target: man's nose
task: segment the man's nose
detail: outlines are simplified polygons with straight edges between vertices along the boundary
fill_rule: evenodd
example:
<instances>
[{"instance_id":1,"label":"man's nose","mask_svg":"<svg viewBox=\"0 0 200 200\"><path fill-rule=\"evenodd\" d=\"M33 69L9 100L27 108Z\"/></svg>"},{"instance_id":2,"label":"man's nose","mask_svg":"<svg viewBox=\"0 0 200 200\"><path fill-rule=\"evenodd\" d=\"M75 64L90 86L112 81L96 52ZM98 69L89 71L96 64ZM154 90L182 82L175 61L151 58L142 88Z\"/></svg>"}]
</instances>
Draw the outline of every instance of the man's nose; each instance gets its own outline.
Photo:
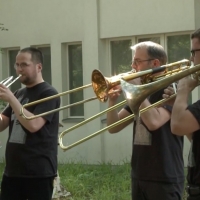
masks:
<instances>
[{"instance_id":1,"label":"man's nose","mask_svg":"<svg viewBox=\"0 0 200 200\"><path fill-rule=\"evenodd\" d=\"M137 72L137 66L133 63L131 64L132 70L133 71Z\"/></svg>"}]
</instances>

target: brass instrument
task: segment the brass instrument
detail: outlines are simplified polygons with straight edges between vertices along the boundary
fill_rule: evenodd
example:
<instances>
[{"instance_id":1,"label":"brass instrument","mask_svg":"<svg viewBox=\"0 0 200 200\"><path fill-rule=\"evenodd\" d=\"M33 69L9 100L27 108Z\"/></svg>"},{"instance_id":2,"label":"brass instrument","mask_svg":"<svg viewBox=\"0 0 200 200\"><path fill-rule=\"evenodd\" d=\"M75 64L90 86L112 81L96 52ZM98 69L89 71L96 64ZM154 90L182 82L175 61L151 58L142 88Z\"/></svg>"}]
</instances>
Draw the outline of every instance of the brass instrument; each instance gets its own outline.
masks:
<instances>
[{"instance_id":1,"label":"brass instrument","mask_svg":"<svg viewBox=\"0 0 200 200\"><path fill-rule=\"evenodd\" d=\"M92 80L92 84L85 85L81 87L70 90L45 98L32 102L23 105L20 110L20 115L24 117L25 119L30 120L40 117L72 107L81 104L94 100L98 99L102 102L106 102L110 93L110 89L117 85L121 85L122 77L125 81L129 81L139 77L141 77L142 83L147 83L161 79L164 76L180 71L182 65L186 65L182 68L188 68L190 62L185 59L180 61L162 66L154 69L151 69L139 72L129 71L131 72L124 73L108 78L109 77L104 77L100 71L98 70L93 70L91 78ZM31 116L26 116L23 109L43 102L69 94L75 92L76 92L92 86L94 91L96 95L95 97L90 98L68 105L43 113ZM161 75L153 76L153 74L158 73L160 72L165 72ZM179 68L174 70L169 70L170 68L175 66ZM118 91L113 91L116 92Z\"/></svg>"},{"instance_id":2,"label":"brass instrument","mask_svg":"<svg viewBox=\"0 0 200 200\"><path fill-rule=\"evenodd\" d=\"M112 128L135 117L135 114L132 114L106 127L105 127L102 129L78 141L73 143L73 144L66 146L63 145L62 139L64 136L64 135L77 128L85 124L102 115L123 105L127 103L125 99L124 101L121 102L112 107L105 110L85 120L84 121L77 124L62 132L61 133L59 136L59 144L62 150L65 151L66 151L90 139L91 139L96 136L107 130ZM141 114L146 111L161 104L166 102L170 99L174 98L175 96L175 94L168 99L164 99L143 109L140 112Z\"/></svg>"},{"instance_id":3,"label":"brass instrument","mask_svg":"<svg viewBox=\"0 0 200 200\"><path fill-rule=\"evenodd\" d=\"M102 76L104 81L106 82L106 91L105 96L101 96L97 94L97 89L95 86L96 82L94 84L94 81L92 80L92 84L88 84L74 89L53 95L49 97L44 98L36 101L25 104L21 107L20 111L20 115L24 117L25 119L30 120L47 115L62 110L81 104L94 100L98 99L103 102L107 101L107 97L109 93L109 89L113 87L117 84L113 82L116 80L110 80L113 78L107 78ZM25 115L24 110L24 108L38 104L56 98L75 92L88 88L90 87L93 87L94 92L95 90L96 96L94 97L89 98L85 100L84 100L68 105L55 109L50 111L35 115L29 117ZM133 74L137 74L135 72L131 71L130 72L124 73L117 76L115 77L118 77L119 80L121 76L127 76L127 77ZM92 74L92 79L97 75L95 69ZM102 92L102 86L101 88L98 88L99 92ZM97 71L99 72L98 69ZM100 72L99 74L101 74ZM97 86L99 87L99 85Z\"/></svg>"},{"instance_id":4,"label":"brass instrument","mask_svg":"<svg viewBox=\"0 0 200 200\"><path fill-rule=\"evenodd\" d=\"M188 69L190 65L190 61L186 59L183 59L183 60L165 65L156 68L138 72L121 74L114 76L110 78L104 77L100 71L95 69L92 73L92 81L93 89L96 95L101 102L106 102L108 98L109 92L109 90L115 86L120 85L121 85L122 81L123 80L127 82L140 77L142 82L140 83L145 84L157 81L158 80L163 79L163 77L170 76L182 70L187 69ZM163 72L162 74L158 72ZM160 74L156 75L154 75L158 73Z\"/></svg>"},{"instance_id":5,"label":"brass instrument","mask_svg":"<svg viewBox=\"0 0 200 200\"><path fill-rule=\"evenodd\" d=\"M51 100L55 98L57 98L71 93L79 91L92 86L92 84L90 84L77 88L64 92L54 95L29 103L23 105L20 110L20 115L24 117L25 119L30 120L47 115L52 113L57 112L61 110L63 110L73 106L77 105L91 101L95 99L97 99L97 97L95 97L81 101L65 106L59 108L46 112L37 115L29 116L31 117L26 116L24 112L24 108L38 104L46 101Z\"/></svg>"},{"instance_id":6,"label":"brass instrument","mask_svg":"<svg viewBox=\"0 0 200 200\"><path fill-rule=\"evenodd\" d=\"M139 114L139 107L142 102L151 94L161 89L166 87L172 83L188 75L193 74L195 79L199 76L195 73L200 70L200 65L193 67L190 66L190 62L188 60L184 60L173 63L159 67L155 73L160 71L164 71L164 73L154 77L150 76L153 72L150 70L145 71L136 73L128 76L121 76L120 80L118 79L119 75L117 77L116 81L112 80L116 78L111 77L111 79L105 78L97 69L93 72L98 75L96 79L92 79L93 85L97 87L93 89L100 100L107 100L107 95L109 90L116 85L121 84L122 89L126 100L123 101L116 105L101 112L94 116L87 119L82 122L77 124L62 132L59 136L59 143L62 150L65 151L70 149L98 135L103 132L116 126L128 120L133 118ZM64 135L77 128L100 116L125 104L127 103L132 110L133 114L127 117L92 134L68 146L64 146L62 140ZM152 108L164 103L170 99L174 98L177 95L173 94L169 99L164 99L141 110L140 109L140 114ZM143 79L143 83L146 82L149 84L139 85L134 85L127 82L128 81L138 77L140 77ZM177 69L169 70L170 67L175 67L176 65ZM153 80L155 82L148 83Z\"/></svg>"},{"instance_id":7,"label":"brass instrument","mask_svg":"<svg viewBox=\"0 0 200 200\"><path fill-rule=\"evenodd\" d=\"M103 76L100 71L94 70L92 74L92 84L87 85L82 87L71 90L49 97L33 102L24 105L21 109L21 114L24 118L29 119L33 119L39 117L61 110L72 107L72 106L87 102L98 98L101 102L106 102L111 89L115 86L120 85L124 94L126 100L123 101L116 105L101 112L96 115L89 118L80 123L77 124L62 132L59 136L59 143L61 148L65 151L74 147L98 135L103 132L124 122L136 116L140 113L144 112L149 109L157 106L176 96L174 95L168 99L164 99L146 108L139 111L140 104L150 95L155 92L170 85L171 83L175 82L184 77L189 75L193 75L194 79L199 77L198 71L200 70L200 65L190 66L190 62L184 59L180 61L168 64L160 67L139 72L130 72L121 74L108 78ZM119 121L96 132L68 146L64 146L62 140L65 134L83 125L104 114L125 104L127 103L133 112L133 114ZM92 86L95 93L97 96L86 100L59 108L54 110L30 117L25 116L23 110L26 107L68 94L75 92L90 86ZM143 85L134 85L128 82L134 79L139 77L141 78Z\"/></svg>"},{"instance_id":8,"label":"brass instrument","mask_svg":"<svg viewBox=\"0 0 200 200\"><path fill-rule=\"evenodd\" d=\"M8 88L9 87L21 77L21 74L20 74L13 80L14 77L12 76L6 78L0 82L0 84L2 84L6 86Z\"/></svg>"}]
</instances>

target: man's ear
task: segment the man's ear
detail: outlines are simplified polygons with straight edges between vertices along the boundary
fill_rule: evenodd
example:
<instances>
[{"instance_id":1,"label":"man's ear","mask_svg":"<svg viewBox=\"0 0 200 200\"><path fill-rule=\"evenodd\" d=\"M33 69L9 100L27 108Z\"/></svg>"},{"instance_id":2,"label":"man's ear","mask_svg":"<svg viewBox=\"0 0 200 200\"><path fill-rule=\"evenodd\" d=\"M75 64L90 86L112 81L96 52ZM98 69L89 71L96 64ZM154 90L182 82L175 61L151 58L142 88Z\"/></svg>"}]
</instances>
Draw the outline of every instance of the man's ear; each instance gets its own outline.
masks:
<instances>
[{"instance_id":1,"label":"man's ear","mask_svg":"<svg viewBox=\"0 0 200 200\"><path fill-rule=\"evenodd\" d=\"M42 65L43 64L39 63L37 65L38 72L41 72L42 70Z\"/></svg>"},{"instance_id":2,"label":"man's ear","mask_svg":"<svg viewBox=\"0 0 200 200\"><path fill-rule=\"evenodd\" d=\"M153 63L154 67L158 67L162 65L161 64L159 60L158 59L154 59L156 60L153 60Z\"/></svg>"}]
</instances>

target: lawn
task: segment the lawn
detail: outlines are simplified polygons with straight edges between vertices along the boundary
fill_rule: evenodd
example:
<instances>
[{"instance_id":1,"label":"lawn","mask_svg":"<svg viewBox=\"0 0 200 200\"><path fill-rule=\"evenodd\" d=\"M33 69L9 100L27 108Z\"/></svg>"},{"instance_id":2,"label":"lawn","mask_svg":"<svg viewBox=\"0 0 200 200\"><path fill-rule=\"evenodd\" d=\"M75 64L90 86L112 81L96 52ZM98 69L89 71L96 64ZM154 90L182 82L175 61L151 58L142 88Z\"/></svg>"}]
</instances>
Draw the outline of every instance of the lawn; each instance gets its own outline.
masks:
<instances>
[{"instance_id":1,"label":"lawn","mask_svg":"<svg viewBox=\"0 0 200 200\"><path fill-rule=\"evenodd\" d=\"M121 165L114 166L110 164L91 165L79 164L69 164L65 165L59 164L59 171L61 179L61 184L73 195L69 198L64 198L67 200L126 200L130 200L131 193L130 190L130 164L125 163ZM186 194L184 194L183 200L186 200ZM188 172L185 170L185 174Z\"/></svg>"},{"instance_id":2,"label":"lawn","mask_svg":"<svg viewBox=\"0 0 200 200\"><path fill-rule=\"evenodd\" d=\"M70 163L72 164L59 164L59 173L61 180L61 184L67 191L71 193L71 197L59 198L65 200L130 200L130 164L117 165L107 164L92 165L80 164L76 164ZM0 171L2 175L4 164L0 164ZM184 196L183 200L187 199Z\"/></svg>"},{"instance_id":3,"label":"lawn","mask_svg":"<svg viewBox=\"0 0 200 200\"><path fill-rule=\"evenodd\" d=\"M72 197L67 199L74 200L126 200L130 199L130 166L131 165L127 164L116 166L109 164L92 165L74 164L60 165L59 166L59 172L61 179L61 184L66 187L67 191L69 191L72 195Z\"/></svg>"}]
</instances>

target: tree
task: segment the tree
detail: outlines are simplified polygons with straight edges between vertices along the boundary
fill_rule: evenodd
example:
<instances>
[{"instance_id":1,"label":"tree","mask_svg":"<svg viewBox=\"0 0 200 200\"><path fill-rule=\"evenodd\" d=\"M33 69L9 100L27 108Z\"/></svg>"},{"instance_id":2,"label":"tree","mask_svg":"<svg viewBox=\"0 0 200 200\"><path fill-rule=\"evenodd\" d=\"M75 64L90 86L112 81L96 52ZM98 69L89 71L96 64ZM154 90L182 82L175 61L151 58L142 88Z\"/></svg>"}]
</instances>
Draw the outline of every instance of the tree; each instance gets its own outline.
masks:
<instances>
[{"instance_id":1,"label":"tree","mask_svg":"<svg viewBox=\"0 0 200 200\"><path fill-rule=\"evenodd\" d=\"M8 31L8 29L4 27L4 24L0 23L0 31Z\"/></svg>"},{"instance_id":2,"label":"tree","mask_svg":"<svg viewBox=\"0 0 200 200\"><path fill-rule=\"evenodd\" d=\"M2 23L0 23L0 31L8 31L8 29L4 27L4 24ZM0 54L1 52L1 47L0 49Z\"/></svg>"}]
</instances>

